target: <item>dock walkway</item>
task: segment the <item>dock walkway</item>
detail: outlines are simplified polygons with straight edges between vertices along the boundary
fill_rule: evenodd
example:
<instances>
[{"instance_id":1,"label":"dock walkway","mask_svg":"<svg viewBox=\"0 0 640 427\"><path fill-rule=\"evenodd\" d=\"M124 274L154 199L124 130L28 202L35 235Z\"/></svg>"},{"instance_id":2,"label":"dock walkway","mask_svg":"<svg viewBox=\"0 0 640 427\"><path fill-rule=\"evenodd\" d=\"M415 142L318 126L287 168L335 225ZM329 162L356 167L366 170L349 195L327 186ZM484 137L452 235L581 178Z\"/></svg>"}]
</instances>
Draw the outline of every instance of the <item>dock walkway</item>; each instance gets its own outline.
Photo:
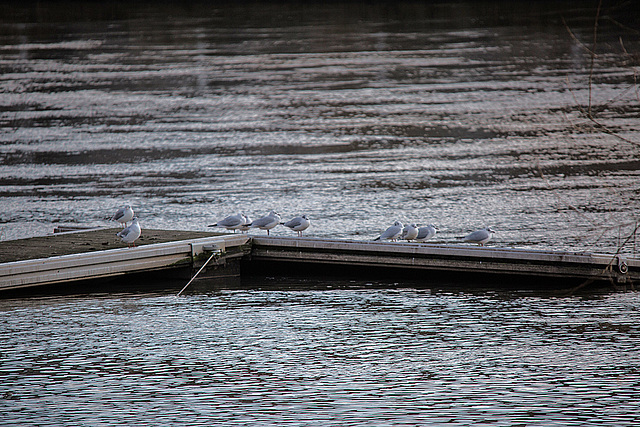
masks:
<instances>
[{"instance_id":1,"label":"dock walkway","mask_svg":"<svg viewBox=\"0 0 640 427\"><path fill-rule=\"evenodd\" d=\"M210 266L224 265L227 260L244 256L248 251L249 236L238 234L227 234L181 231L145 230L136 248L124 247L115 236L117 229L98 229L90 231L63 233L29 239L0 242L0 291L9 290L79 281L95 280L135 273L154 272L161 270L186 269L190 272L201 263L205 253L220 252L220 259Z\"/></svg>"},{"instance_id":2,"label":"dock walkway","mask_svg":"<svg viewBox=\"0 0 640 427\"><path fill-rule=\"evenodd\" d=\"M189 276L213 254L217 255L212 263L207 266L202 280L213 280L217 277L237 276L238 280L242 271L248 274L279 274L321 272L368 274L386 273L410 275L417 279L433 278L437 275L466 282L480 278L489 278L496 284L508 282L518 285L520 279L535 280L541 283L552 280L566 283L597 282L629 288L640 282L640 258L618 255L473 246L460 244L428 244L266 236L251 236L244 234L156 230L145 230L136 248L125 248L115 236L117 229L95 229L20 240L0 242L0 291L117 277L122 275L148 273L182 268Z\"/></svg>"},{"instance_id":3,"label":"dock walkway","mask_svg":"<svg viewBox=\"0 0 640 427\"><path fill-rule=\"evenodd\" d=\"M291 270L297 264L308 266L318 265L376 270L386 269L405 272L410 271L416 272L415 277L425 277L424 272L438 273L442 276L472 278L487 278L516 280L525 278L540 281L550 280L561 281L605 281L618 285L627 284L632 286L640 280L640 259L616 255L560 251L550 251L479 246L459 244L430 244L336 240L305 238L290 238L258 236L252 238L251 258L253 262L282 264Z\"/></svg>"},{"instance_id":4,"label":"dock walkway","mask_svg":"<svg viewBox=\"0 0 640 427\"><path fill-rule=\"evenodd\" d=\"M116 235L123 228L107 228L85 229L78 228L74 231L58 232L51 235L35 237L25 239L4 241L0 242L0 264L16 261L20 261L38 258L47 258L57 256L101 251L126 247ZM142 235L136 242L137 246L200 238L215 237L225 234L221 233L173 230L161 230L145 229ZM63 230L71 228L60 228Z\"/></svg>"}]
</instances>

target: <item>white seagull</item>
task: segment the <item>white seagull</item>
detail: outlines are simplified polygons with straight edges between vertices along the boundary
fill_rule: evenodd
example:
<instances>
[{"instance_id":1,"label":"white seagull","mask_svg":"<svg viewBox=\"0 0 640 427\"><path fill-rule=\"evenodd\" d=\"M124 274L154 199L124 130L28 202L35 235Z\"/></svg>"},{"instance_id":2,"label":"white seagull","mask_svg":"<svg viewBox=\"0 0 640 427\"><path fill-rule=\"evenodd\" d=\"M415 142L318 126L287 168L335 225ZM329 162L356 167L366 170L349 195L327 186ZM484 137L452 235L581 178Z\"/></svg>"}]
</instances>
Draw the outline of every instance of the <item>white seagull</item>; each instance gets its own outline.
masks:
<instances>
[{"instance_id":1,"label":"white seagull","mask_svg":"<svg viewBox=\"0 0 640 427\"><path fill-rule=\"evenodd\" d=\"M306 214L292 219L290 221L281 223L283 225L291 229L292 230L297 232L298 237L302 237L302 232L307 229L310 225L310 221Z\"/></svg>"},{"instance_id":2,"label":"white seagull","mask_svg":"<svg viewBox=\"0 0 640 427\"><path fill-rule=\"evenodd\" d=\"M423 242L435 236L438 229L432 224L430 224L424 227L420 227L418 230L418 234L415 240L419 242Z\"/></svg>"},{"instance_id":3,"label":"white seagull","mask_svg":"<svg viewBox=\"0 0 640 427\"><path fill-rule=\"evenodd\" d=\"M418 235L418 229L417 224L411 224L405 226L402 231L401 238L401 239L409 241L410 240L415 240Z\"/></svg>"},{"instance_id":4,"label":"white seagull","mask_svg":"<svg viewBox=\"0 0 640 427\"><path fill-rule=\"evenodd\" d=\"M244 214L242 214L244 221L243 225L239 227L240 231L244 233L248 232L248 231L250 227L248 226L250 225L252 221L250 217Z\"/></svg>"},{"instance_id":5,"label":"white seagull","mask_svg":"<svg viewBox=\"0 0 640 427\"><path fill-rule=\"evenodd\" d=\"M120 237L123 243L127 243L129 247L134 246L135 248L135 241L140 237L141 233L141 229L137 217L133 217L133 223L118 233L117 232L117 236Z\"/></svg>"},{"instance_id":6,"label":"white seagull","mask_svg":"<svg viewBox=\"0 0 640 427\"><path fill-rule=\"evenodd\" d=\"M130 205L125 205L117 210L115 214L111 218L112 221L117 221L121 223L124 228L127 222L132 220L134 216L134 213Z\"/></svg>"},{"instance_id":7,"label":"white seagull","mask_svg":"<svg viewBox=\"0 0 640 427\"><path fill-rule=\"evenodd\" d=\"M464 242L477 243L482 246L486 243L492 238L492 234L496 232L489 227L475 231L471 233L464 238Z\"/></svg>"},{"instance_id":8,"label":"white seagull","mask_svg":"<svg viewBox=\"0 0 640 427\"><path fill-rule=\"evenodd\" d=\"M273 228L279 224L281 220L280 216L276 211L271 211L270 213L248 224L248 227L253 228L259 228L267 231L267 235L270 235L269 230Z\"/></svg>"},{"instance_id":9,"label":"white seagull","mask_svg":"<svg viewBox=\"0 0 640 427\"><path fill-rule=\"evenodd\" d=\"M222 220L214 224L207 226L210 227L222 227L228 230L233 230L240 229L245 223L245 218L242 214L238 213L238 214L228 216Z\"/></svg>"},{"instance_id":10,"label":"white seagull","mask_svg":"<svg viewBox=\"0 0 640 427\"><path fill-rule=\"evenodd\" d=\"M382 240L394 240L398 238L401 234L403 229L403 225L401 221L396 221L393 225L389 227L378 237L373 241Z\"/></svg>"}]
</instances>

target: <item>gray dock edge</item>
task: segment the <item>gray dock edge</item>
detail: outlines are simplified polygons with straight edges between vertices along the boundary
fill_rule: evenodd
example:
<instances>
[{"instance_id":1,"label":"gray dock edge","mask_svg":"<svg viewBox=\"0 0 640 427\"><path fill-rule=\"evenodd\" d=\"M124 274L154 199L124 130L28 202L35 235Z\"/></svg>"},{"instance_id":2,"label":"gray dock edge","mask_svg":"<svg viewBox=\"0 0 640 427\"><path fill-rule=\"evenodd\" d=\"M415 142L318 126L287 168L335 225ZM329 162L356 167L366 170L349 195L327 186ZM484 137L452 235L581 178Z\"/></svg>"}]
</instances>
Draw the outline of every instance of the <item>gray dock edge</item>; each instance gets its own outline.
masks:
<instances>
[{"instance_id":1,"label":"gray dock edge","mask_svg":"<svg viewBox=\"0 0 640 427\"><path fill-rule=\"evenodd\" d=\"M12 262L0 264L0 291L12 290L61 284L79 281L93 281L126 275L139 274L149 274L153 272L169 272L173 270L185 270L189 273L203 264L212 252L219 254L207 267L212 270L225 265L230 261L240 258L248 253L249 236L244 235L226 235L213 237L152 244L131 248L122 248Z\"/></svg>"},{"instance_id":2,"label":"gray dock edge","mask_svg":"<svg viewBox=\"0 0 640 427\"><path fill-rule=\"evenodd\" d=\"M215 260L208 265L200 280L204 281L230 274L222 267L234 264L233 275L250 274L265 268L276 267L273 271L311 271L310 267L320 271L356 270L370 274L380 271L414 273L416 278L425 277L422 272L434 272L453 277L462 274L467 278L479 275L496 279L533 278L542 282L547 280L600 282L631 290L640 279L640 259L621 255L472 246L363 241L227 234L214 237L146 245L134 248L124 248L5 263L0 265L0 291L20 289L54 284L110 278L130 274L142 274L179 268L191 273L201 266L213 251L217 253Z\"/></svg>"},{"instance_id":3,"label":"gray dock edge","mask_svg":"<svg viewBox=\"0 0 640 427\"><path fill-rule=\"evenodd\" d=\"M355 267L363 271L379 271L414 272L408 277L424 278L435 277L430 273L439 273L441 277L472 279L480 276L498 284L503 279L536 281L543 284L547 281L572 283L591 282L601 282L622 288L632 288L640 280L640 259L621 255L492 247L483 247L460 244L430 244L334 240L305 238L252 237L251 261L255 263L269 264L280 263L284 269L292 269L297 262L303 269L315 265L324 265L325 271L340 267L350 268Z\"/></svg>"}]
</instances>

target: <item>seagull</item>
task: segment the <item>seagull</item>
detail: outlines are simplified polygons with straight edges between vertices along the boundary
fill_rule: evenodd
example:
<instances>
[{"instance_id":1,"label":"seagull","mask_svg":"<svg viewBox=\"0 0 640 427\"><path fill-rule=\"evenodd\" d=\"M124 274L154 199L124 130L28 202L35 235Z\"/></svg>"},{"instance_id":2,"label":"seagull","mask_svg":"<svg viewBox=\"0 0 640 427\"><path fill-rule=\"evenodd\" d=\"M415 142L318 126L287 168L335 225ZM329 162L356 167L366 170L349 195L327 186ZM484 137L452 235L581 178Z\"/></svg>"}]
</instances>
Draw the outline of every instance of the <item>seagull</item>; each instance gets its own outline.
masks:
<instances>
[{"instance_id":1,"label":"seagull","mask_svg":"<svg viewBox=\"0 0 640 427\"><path fill-rule=\"evenodd\" d=\"M118 233L117 232L117 236L120 237L122 242L128 244L130 248L133 245L135 248L135 241L140 237L141 233L141 229L137 217L133 217L133 223Z\"/></svg>"},{"instance_id":2,"label":"seagull","mask_svg":"<svg viewBox=\"0 0 640 427\"><path fill-rule=\"evenodd\" d=\"M464 238L464 242L477 243L482 246L486 243L492 238L492 234L496 232L489 227L475 231L471 233Z\"/></svg>"},{"instance_id":3,"label":"seagull","mask_svg":"<svg viewBox=\"0 0 640 427\"><path fill-rule=\"evenodd\" d=\"M259 228L267 231L267 235L270 235L269 230L273 228L279 224L281 219L280 215L276 211L271 211L270 213L248 224L248 227L253 228Z\"/></svg>"},{"instance_id":4,"label":"seagull","mask_svg":"<svg viewBox=\"0 0 640 427\"><path fill-rule=\"evenodd\" d=\"M302 232L307 229L310 225L310 221L306 214L292 219L290 221L281 223L283 225L291 229L292 230L297 232L298 237L302 237Z\"/></svg>"},{"instance_id":5,"label":"seagull","mask_svg":"<svg viewBox=\"0 0 640 427\"><path fill-rule=\"evenodd\" d=\"M222 220L214 224L207 226L210 227L223 227L229 230L234 230L241 228L245 223L245 218L242 214L238 213L238 214L228 216Z\"/></svg>"},{"instance_id":6,"label":"seagull","mask_svg":"<svg viewBox=\"0 0 640 427\"><path fill-rule=\"evenodd\" d=\"M252 221L250 217L246 215L242 214L242 215L244 219L244 223L239 227L240 231L244 233L248 232L249 228L250 228L249 225L250 225Z\"/></svg>"},{"instance_id":7,"label":"seagull","mask_svg":"<svg viewBox=\"0 0 640 427\"><path fill-rule=\"evenodd\" d=\"M421 227L419 228L417 237L415 239L416 241L423 242L435 236L438 229L432 224L427 225L429 226Z\"/></svg>"},{"instance_id":8,"label":"seagull","mask_svg":"<svg viewBox=\"0 0 640 427\"><path fill-rule=\"evenodd\" d=\"M130 205L125 205L117 210L115 214L111 218L110 220L120 222L124 228L127 222L132 220L134 216L134 213Z\"/></svg>"},{"instance_id":9,"label":"seagull","mask_svg":"<svg viewBox=\"0 0 640 427\"><path fill-rule=\"evenodd\" d=\"M394 240L398 238L401 234L403 229L403 225L400 221L396 221L393 226L388 227L381 235L373 241L382 240Z\"/></svg>"},{"instance_id":10,"label":"seagull","mask_svg":"<svg viewBox=\"0 0 640 427\"><path fill-rule=\"evenodd\" d=\"M410 240L414 240L418 235L418 228L416 224L411 224L405 226L402 231L401 238L402 239L409 241Z\"/></svg>"}]
</instances>

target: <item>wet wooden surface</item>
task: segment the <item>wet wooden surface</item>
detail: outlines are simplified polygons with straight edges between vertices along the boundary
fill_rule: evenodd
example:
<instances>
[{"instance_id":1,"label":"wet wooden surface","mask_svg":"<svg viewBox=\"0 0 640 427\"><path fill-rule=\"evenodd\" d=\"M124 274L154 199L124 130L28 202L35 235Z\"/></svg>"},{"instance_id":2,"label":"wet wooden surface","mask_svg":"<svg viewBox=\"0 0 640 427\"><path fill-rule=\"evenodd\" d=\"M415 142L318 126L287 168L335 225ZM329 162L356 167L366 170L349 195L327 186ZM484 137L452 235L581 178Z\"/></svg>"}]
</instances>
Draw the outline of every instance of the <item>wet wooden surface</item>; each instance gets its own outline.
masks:
<instances>
[{"instance_id":1,"label":"wet wooden surface","mask_svg":"<svg viewBox=\"0 0 640 427\"><path fill-rule=\"evenodd\" d=\"M49 236L35 237L27 239L4 241L0 242L0 263L67 255L127 247L116 235L122 228L109 228L78 232L53 234ZM210 237L221 235L225 233L171 230L151 230L144 229L141 236L136 242L137 247L151 244Z\"/></svg>"}]
</instances>

